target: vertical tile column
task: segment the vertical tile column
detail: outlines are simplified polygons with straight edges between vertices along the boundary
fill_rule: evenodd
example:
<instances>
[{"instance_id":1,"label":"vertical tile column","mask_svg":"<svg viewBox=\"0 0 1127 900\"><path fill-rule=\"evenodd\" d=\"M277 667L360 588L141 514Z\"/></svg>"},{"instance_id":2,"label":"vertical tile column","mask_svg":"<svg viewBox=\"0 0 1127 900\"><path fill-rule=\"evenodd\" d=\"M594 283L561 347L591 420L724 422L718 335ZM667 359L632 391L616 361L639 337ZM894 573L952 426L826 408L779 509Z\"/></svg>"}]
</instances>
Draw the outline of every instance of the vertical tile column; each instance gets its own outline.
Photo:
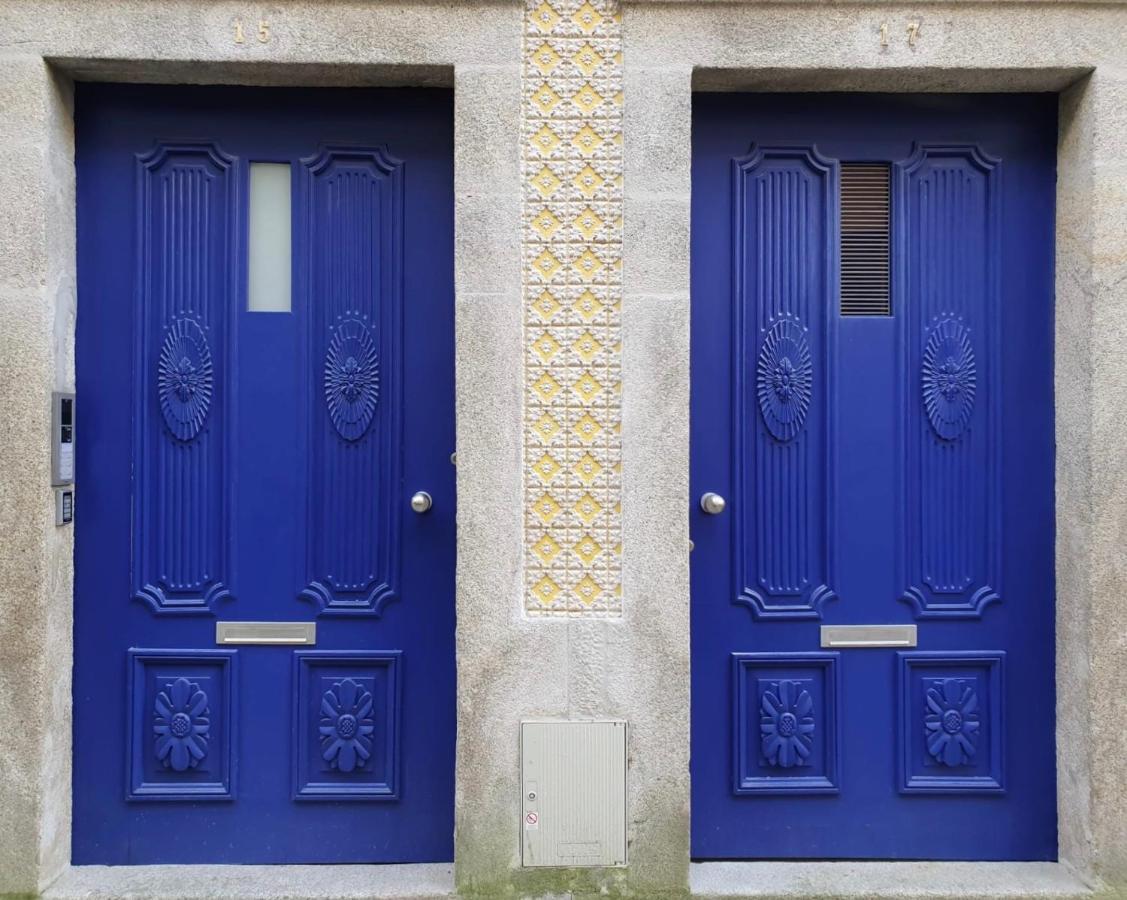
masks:
<instances>
[{"instance_id":1,"label":"vertical tile column","mask_svg":"<svg viewBox=\"0 0 1127 900\"><path fill-rule=\"evenodd\" d=\"M621 19L616 0L526 0L522 88L523 240L523 281L525 317L525 415L524 458L525 612L538 616L621 616L620 536L621 432L620 324L622 223L622 148Z\"/></svg>"}]
</instances>

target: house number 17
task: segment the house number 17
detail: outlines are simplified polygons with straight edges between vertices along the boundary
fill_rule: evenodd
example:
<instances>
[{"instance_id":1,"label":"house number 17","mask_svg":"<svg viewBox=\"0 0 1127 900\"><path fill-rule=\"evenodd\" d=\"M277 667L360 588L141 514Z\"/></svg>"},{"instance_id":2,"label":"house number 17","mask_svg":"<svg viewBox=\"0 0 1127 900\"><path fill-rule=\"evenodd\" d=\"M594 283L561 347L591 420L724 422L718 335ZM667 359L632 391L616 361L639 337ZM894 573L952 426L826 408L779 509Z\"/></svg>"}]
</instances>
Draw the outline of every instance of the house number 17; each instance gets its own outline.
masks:
<instances>
[{"instance_id":1,"label":"house number 17","mask_svg":"<svg viewBox=\"0 0 1127 900\"><path fill-rule=\"evenodd\" d=\"M910 48L915 48L917 43L920 29L920 23L916 21L908 23L906 31L908 44ZM886 49L889 45L889 24L886 22L880 25L879 33L880 37L880 46Z\"/></svg>"},{"instance_id":2,"label":"house number 17","mask_svg":"<svg viewBox=\"0 0 1127 900\"><path fill-rule=\"evenodd\" d=\"M257 36L258 43L267 43L270 39L270 27L268 22L261 19L258 23ZM245 44L246 38L243 24L241 19L234 20L234 42L237 44Z\"/></svg>"}]
</instances>

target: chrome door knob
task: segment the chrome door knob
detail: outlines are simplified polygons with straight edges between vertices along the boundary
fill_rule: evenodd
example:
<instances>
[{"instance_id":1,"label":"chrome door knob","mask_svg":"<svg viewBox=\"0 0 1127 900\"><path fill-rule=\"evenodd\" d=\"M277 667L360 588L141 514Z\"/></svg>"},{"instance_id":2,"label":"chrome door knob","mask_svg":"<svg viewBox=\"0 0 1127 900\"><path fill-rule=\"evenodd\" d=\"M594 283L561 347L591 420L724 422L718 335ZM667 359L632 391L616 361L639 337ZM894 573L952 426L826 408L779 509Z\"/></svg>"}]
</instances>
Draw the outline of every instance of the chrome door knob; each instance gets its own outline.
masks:
<instances>
[{"instance_id":1,"label":"chrome door knob","mask_svg":"<svg viewBox=\"0 0 1127 900\"><path fill-rule=\"evenodd\" d=\"M430 494L425 491L418 491L411 497L410 504L413 511L419 514L423 514L430 510L433 504L433 500Z\"/></svg>"},{"instance_id":2,"label":"chrome door knob","mask_svg":"<svg viewBox=\"0 0 1127 900\"><path fill-rule=\"evenodd\" d=\"M711 492L705 492L700 499L700 506L703 512L710 515L717 515L723 512L726 506L725 499L717 493Z\"/></svg>"}]
</instances>

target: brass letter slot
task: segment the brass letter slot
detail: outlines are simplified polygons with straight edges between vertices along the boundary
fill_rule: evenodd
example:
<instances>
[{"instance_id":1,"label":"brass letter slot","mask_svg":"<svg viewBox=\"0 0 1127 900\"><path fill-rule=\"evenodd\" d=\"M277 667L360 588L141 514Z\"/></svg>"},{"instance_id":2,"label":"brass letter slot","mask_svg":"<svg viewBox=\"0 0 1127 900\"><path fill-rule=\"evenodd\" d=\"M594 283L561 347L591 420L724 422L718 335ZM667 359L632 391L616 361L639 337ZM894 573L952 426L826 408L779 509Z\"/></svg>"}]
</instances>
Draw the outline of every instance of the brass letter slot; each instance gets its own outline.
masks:
<instances>
[{"instance_id":1,"label":"brass letter slot","mask_svg":"<svg viewBox=\"0 0 1127 900\"><path fill-rule=\"evenodd\" d=\"M835 626L823 625L820 630L822 648L884 648L893 647L908 648L917 646L917 625L839 625Z\"/></svg>"},{"instance_id":2,"label":"brass letter slot","mask_svg":"<svg viewBox=\"0 0 1127 900\"><path fill-rule=\"evenodd\" d=\"M221 621L216 623L216 644L221 645L241 644L246 645L314 645L316 641L316 622L257 622L247 621L241 622Z\"/></svg>"}]
</instances>

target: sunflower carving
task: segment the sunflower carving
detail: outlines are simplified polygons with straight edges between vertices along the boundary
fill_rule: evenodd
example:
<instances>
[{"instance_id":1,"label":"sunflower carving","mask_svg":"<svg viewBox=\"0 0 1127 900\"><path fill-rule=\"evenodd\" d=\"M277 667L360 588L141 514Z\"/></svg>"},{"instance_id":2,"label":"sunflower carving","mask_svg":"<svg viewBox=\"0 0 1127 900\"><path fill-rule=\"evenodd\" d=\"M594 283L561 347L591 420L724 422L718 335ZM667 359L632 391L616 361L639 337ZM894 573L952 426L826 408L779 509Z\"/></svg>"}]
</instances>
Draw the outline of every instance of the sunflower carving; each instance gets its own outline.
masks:
<instances>
[{"instance_id":1,"label":"sunflower carving","mask_svg":"<svg viewBox=\"0 0 1127 900\"><path fill-rule=\"evenodd\" d=\"M325 398L330 419L341 437L349 441L359 440L367 431L377 408L379 397L379 360L370 331L363 322L351 319L343 322L334 330L326 355L324 377Z\"/></svg>"},{"instance_id":2,"label":"sunflower carving","mask_svg":"<svg viewBox=\"0 0 1127 900\"><path fill-rule=\"evenodd\" d=\"M213 365L207 337L194 319L181 318L174 321L167 329L157 365L157 390L162 414L169 430L181 441L192 441L202 428L208 414L213 390Z\"/></svg>"},{"instance_id":3,"label":"sunflower carving","mask_svg":"<svg viewBox=\"0 0 1127 900\"><path fill-rule=\"evenodd\" d=\"M973 349L968 331L958 319L948 318L939 322L932 328L924 349L921 368L922 398L929 421L936 434L945 441L953 441L960 437L970 422L974 407L976 384L976 367Z\"/></svg>"},{"instance_id":4,"label":"sunflower carving","mask_svg":"<svg viewBox=\"0 0 1127 900\"><path fill-rule=\"evenodd\" d=\"M757 395L765 426L777 440L785 442L794 438L802 428L812 398L813 368L804 328L794 320L784 319L775 323L768 332L762 343L757 364Z\"/></svg>"}]
</instances>

